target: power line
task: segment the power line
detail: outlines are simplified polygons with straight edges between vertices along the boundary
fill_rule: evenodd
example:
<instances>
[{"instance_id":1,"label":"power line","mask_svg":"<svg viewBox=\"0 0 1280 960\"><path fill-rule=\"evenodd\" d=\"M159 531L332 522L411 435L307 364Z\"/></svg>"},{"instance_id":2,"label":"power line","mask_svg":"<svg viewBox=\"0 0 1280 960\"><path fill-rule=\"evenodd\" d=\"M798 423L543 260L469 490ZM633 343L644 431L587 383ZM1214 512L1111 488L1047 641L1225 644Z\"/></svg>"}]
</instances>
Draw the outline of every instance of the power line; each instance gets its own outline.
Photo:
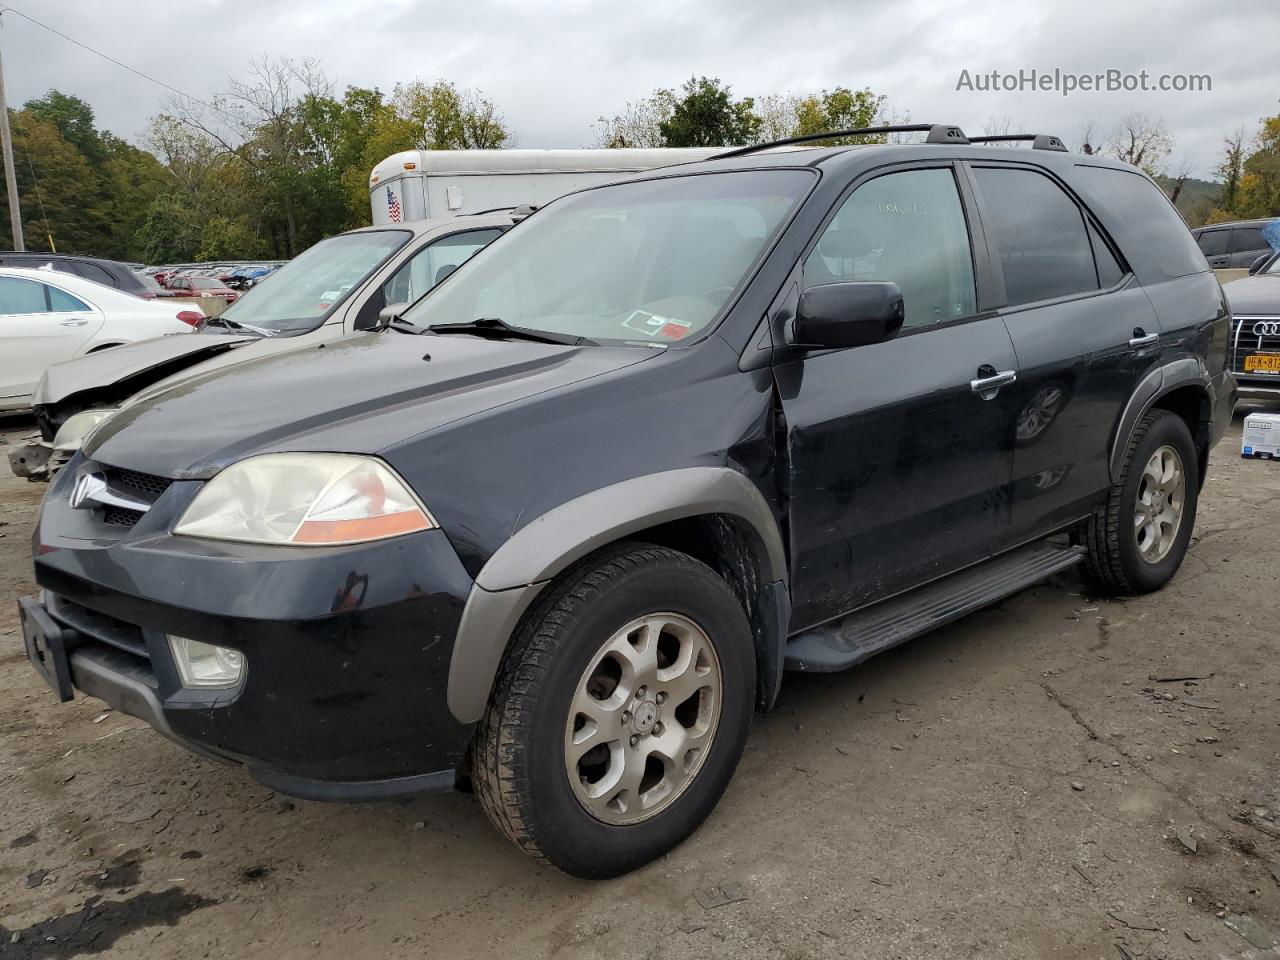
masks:
<instances>
[{"instance_id":1,"label":"power line","mask_svg":"<svg viewBox=\"0 0 1280 960\"><path fill-rule=\"evenodd\" d=\"M27 161L33 185L46 231L46 235L52 251L56 253L56 247L54 243L38 180L25 139L21 143L24 154Z\"/></svg>"},{"instance_id":2,"label":"power line","mask_svg":"<svg viewBox=\"0 0 1280 960\"><path fill-rule=\"evenodd\" d=\"M213 110L221 112L218 108L207 102L184 92L117 59L65 34L11 6L0 7L0 13L12 12L33 24L118 66L173 93Z\"/></svg>"}]
</instances>

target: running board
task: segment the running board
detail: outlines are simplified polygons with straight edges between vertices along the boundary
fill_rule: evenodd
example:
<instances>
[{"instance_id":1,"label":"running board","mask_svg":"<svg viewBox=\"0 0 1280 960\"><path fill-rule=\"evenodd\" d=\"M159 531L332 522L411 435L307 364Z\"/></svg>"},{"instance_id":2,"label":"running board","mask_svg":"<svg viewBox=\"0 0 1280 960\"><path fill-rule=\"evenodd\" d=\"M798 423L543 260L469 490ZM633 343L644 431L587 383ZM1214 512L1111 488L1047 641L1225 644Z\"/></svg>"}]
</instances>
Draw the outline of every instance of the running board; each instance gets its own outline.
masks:
<instances>
[{"instance_id":1,"label":"running board","mask_svg":"<svg viewBox=\"0 0 1280 960\"><path fill-rule=\"evenodd\" d=\"M1043 542L1005 554L855 612L839 620L799 633L789 640L786 647L786 670L834 672L853 667L870 657L1020 591L1084 560L1085 547L1060 547Z\"/></svg>"}]
</instances>

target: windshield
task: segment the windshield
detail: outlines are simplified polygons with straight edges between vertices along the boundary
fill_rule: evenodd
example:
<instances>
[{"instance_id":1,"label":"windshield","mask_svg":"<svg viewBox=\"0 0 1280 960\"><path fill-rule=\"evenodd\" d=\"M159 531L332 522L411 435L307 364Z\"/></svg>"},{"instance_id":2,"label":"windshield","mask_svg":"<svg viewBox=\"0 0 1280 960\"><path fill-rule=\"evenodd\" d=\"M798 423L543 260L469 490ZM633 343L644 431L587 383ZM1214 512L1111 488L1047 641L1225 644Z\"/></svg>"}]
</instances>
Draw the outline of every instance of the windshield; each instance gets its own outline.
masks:
<instances>
[{"instance_id":1,"label":"windshield","mask_svg":"<svg viewBox=\"0 0 1280 960\"><path fill-rule=\"evenodd\" d=\"M392 230L342 234L317 243L271 274L270 281L259 284L229 307L221 316L229 321L273 333L306 331L317 327L329 312L412 236L409 231Z\"/></svg>"},{"instance_id":2,"label":"windshield","mask_svg":"<svg viewBox=\"0 0 1280 960\"><path fill-rule=\"evenodd\" d=\"M198 289L207 289L222 288L222 284L219 280L202 277L192 277L192 287Z\"/></svg>"},{"instance_id":3,"label":"windshield","mask_svg":"<svg viewBox=\"0 0 1280 960\"><path fill-rule=\"evenodd\" d=\"M710 327L779 227L813 182L812 174L797 169L703 174L621 184L586 191L561 199L479 253L444 284L409 310L404 318L420 326L496 318L511 326L585 338L602 343L668 344L693 336Z\"/></svg>"}]
</instances>

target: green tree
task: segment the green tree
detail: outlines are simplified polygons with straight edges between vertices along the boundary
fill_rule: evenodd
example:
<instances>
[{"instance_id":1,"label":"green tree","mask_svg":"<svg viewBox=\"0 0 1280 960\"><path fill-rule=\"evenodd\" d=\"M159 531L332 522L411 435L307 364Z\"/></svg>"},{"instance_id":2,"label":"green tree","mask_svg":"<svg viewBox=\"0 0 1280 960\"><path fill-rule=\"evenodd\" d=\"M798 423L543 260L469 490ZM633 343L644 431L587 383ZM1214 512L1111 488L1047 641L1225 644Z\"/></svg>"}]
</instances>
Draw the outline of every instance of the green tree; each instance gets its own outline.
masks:
<instances>
[{"instance_id":1,"label":"green tree","mask_svg":"<svg viewBox=\"0 0 1280 960\"><path fill-rule=\"evenodd\" d=\"M722 84L718 78L704 77L687 80L675 102L670 116L659 124L665 147L726 146L743 145L754 141L761 121L753 112L754 100L749 97L733 101L730 87Z\"/></svg>"},{"instance_id":2,"label":"green tree","mask_svg":"<svg viewBox=\"0 0 1280 960\"><path fill-rule=\"evenodd\" d=\"M873 93L868 87L857 91L843 86L802 98L795 106L798 135L806 135L841 130L866 128L887 123L885 112L886 96ZM887 134L877 134L843 138L830 143L860 142L879 143L887 142Z\"/></svg>"},{"instance_id":3,"label":"green tree","mask_svg":"<svg viewBox=\"0 0 1280 960\"><path fill-rule=\"evenodd\" d=\"M106 208L102 201L96 176L87 159L59 133L58 127L23 110L9 113L15 148L15 174L22 208L24 236L28 249L46 251L56 248L63 252L99 254L110 246L110 232ZM11 249L13 241L6 216L0 231L0 244Z\"/></svg>"},{"instance_id":4,"label":"green tree","mask_svg":"<svg viewBox=\"0 0 1280 960\"><path fill-rule=\"evenodd\" d=\"M53 124L65 140L72 145L91 163L100 162L105 158L104 144L95 124L93 109L86 102L75 96L66 95L53 88L44 97L27 101L24 105L24 110L35 118Z\"/></svg>"}]
</instances>

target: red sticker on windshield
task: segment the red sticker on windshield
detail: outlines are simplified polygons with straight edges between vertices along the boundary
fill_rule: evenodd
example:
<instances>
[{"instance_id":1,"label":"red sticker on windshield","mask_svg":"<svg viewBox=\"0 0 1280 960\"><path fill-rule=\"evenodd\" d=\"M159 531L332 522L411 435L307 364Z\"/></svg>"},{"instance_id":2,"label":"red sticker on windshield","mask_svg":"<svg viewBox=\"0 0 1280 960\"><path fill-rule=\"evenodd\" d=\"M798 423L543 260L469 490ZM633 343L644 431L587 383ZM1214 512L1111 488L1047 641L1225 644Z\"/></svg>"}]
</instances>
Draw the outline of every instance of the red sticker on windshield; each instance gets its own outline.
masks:
<instances>
[{"instance_id":1,"label":"red sticker on windshield","mask_svg":"<svg viewBox=\"0 0 1280 960\"><path fill-rule=\"evenodd\" d=\"M660 328L657 335L665 338L678 340L684 337L689 331L691 325L672 321L669 321Z\"/></svg>"}]
</instances>

